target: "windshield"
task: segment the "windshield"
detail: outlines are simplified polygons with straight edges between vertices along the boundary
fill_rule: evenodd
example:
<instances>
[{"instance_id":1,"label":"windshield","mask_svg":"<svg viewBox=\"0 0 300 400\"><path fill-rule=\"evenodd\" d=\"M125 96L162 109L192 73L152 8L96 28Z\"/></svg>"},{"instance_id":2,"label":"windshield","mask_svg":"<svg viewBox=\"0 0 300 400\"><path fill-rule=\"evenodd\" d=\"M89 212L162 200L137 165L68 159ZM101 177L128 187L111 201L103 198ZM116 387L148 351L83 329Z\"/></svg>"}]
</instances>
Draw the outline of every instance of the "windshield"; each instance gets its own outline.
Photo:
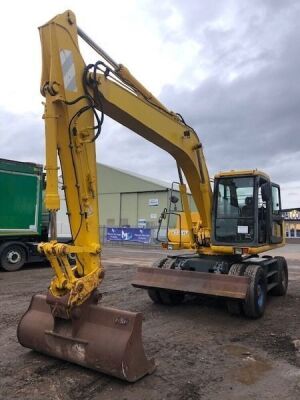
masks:
<instances>
[{"instance_id":1,"label":"windshield","mask_svg":"<svg viewBox=\"0 0 300 400\"><path fill-rule=\"evenodd\" d=\"M215 227L215 237L217 241L228 243L247 242L251 242L254 238L254 177L229 177L219 179L217 186L216 222Z\"/></svg>"}]
</instances>

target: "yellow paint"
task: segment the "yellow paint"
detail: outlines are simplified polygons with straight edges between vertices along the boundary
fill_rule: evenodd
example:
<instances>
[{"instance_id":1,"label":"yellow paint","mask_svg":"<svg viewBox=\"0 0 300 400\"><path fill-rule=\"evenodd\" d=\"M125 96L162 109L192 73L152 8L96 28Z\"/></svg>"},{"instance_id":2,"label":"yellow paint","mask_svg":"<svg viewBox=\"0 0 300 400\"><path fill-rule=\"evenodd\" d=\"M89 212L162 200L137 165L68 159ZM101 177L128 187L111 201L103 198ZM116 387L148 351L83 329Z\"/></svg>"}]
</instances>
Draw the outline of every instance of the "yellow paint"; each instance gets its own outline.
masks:
<instances>
[{"instance_id":1,"label":"yellow paint","mask_svg":"<svg viewBox=\"0 0 300 400\"><path fill-rule=\"evenodd\" d=\"M94 117L91 109L84 113L71 124L71 131L75 126L77 131L76 135L68 133L72 117L83 107L89 104L85 98L70 106L64 103L72 101L85 94L82 84L82 77L85 64L78 49L77 29L74 16L73 23L70 23L70 14L67 12L56 17L48 23L40 28L43 66L42 70L41 91L46 98L45 110L46 160L47 186L45 200L46 208L51 211L56 211L59 207L57 172L57 153L59 157L65 192L66 201L69 214L71 232L74 239L74 245L61 244L54 241L40 244L39 249L44 252L54 270L55 276L50 285L50 290L53 295L58 297L69 294L69 306L82 303L98 285L101 281L100 243L98 215L95 143L90 141L94 134L92 128L94 124ZM75 74L75 91L65 87L64 74L62 67L61 54L62 49L71 52L72 62ZM66 255L70 253L75 253L77 257L76 266L71 268Z\"/></svg>"},{"instance_id":2,"label":"yellow paint","mask_svg":"<svg viewBox=\"0 0 300 400\"><path fill-rule=\"evenodd\" d=\"M254 170L239 170L223 171L216 174L214 178L216 179L217 178L232 176L244 176L242 175L251 176L262 176L268 180L270 180L270 177L264 172L256 169Z\"/></svg>"}]
</instances>

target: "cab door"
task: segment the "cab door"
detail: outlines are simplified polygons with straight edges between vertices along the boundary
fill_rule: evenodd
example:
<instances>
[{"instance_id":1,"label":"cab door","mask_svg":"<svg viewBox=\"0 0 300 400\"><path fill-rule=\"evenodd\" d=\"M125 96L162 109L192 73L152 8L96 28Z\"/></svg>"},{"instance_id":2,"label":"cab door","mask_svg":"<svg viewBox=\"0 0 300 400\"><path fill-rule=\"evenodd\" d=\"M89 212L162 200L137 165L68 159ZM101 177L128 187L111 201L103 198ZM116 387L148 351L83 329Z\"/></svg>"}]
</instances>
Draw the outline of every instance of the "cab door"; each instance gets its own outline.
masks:
<instances>
[{"instance_id":1,"label":"cab door","mask_svg":"<svg viewBox=\"0 0 300 400\"><path fill-rule=\"evenodd\" d=\"M283 218L281 214L281 202L280 189L279 185L272 183L271 186L272 191L271 214L271 243L281 243L283 240Z\"/></svg>"}]
</instances>

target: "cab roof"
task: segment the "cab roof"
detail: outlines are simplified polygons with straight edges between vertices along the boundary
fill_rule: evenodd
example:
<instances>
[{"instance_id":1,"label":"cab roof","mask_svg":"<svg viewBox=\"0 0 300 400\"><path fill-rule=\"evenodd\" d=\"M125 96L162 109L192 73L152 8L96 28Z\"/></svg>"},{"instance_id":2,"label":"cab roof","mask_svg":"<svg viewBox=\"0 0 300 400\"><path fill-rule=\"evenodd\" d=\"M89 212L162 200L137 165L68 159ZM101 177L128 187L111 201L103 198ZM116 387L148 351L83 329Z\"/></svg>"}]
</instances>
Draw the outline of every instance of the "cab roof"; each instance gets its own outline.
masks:
<instances>
[{"instance_id":1,"label":"cab roof","mask_svg":"<svg viewBox=\"0 0 300 400\"><path fill-rule=\"evenodd\" d=\"M227 177L232 177L251 176L261 176L270 181L270 178L268 174L259 170L255 169L256 170L238 170L222 171L215 175L215 180L216 178Z\"/></svg>"}]
</instances>

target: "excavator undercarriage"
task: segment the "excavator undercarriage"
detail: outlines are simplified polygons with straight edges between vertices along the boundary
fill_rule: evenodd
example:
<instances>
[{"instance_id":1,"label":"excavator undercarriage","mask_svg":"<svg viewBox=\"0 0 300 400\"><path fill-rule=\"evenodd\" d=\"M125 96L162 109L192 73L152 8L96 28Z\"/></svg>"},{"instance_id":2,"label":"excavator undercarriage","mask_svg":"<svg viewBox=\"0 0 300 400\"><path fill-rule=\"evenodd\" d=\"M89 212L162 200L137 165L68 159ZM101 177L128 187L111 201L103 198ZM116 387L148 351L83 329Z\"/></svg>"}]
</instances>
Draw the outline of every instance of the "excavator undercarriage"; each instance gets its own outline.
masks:
<instances>
[{"instance_id":1,"label":"excavator undercarriage","mask_svg":"<svg viewBox=\"0 0 300 400\"><path fill-rule=\"evenodd\" d=\"M196 255L185 255L183 256L172 256L162 259L151 268L147 267L139 267L132 283L133 287L147 289L149 297L154 303L168 305L177 305L183 302L186 295L203 295L216 296L224 299L230 314L238 315L242 313L249 318L260 318L265 311L267 294L281 296L286 294L288 283L288 270L286 260L282 257L273 257L269 256L259 257L232 258L202 256Z\"/></svg>"}]
</instances>

